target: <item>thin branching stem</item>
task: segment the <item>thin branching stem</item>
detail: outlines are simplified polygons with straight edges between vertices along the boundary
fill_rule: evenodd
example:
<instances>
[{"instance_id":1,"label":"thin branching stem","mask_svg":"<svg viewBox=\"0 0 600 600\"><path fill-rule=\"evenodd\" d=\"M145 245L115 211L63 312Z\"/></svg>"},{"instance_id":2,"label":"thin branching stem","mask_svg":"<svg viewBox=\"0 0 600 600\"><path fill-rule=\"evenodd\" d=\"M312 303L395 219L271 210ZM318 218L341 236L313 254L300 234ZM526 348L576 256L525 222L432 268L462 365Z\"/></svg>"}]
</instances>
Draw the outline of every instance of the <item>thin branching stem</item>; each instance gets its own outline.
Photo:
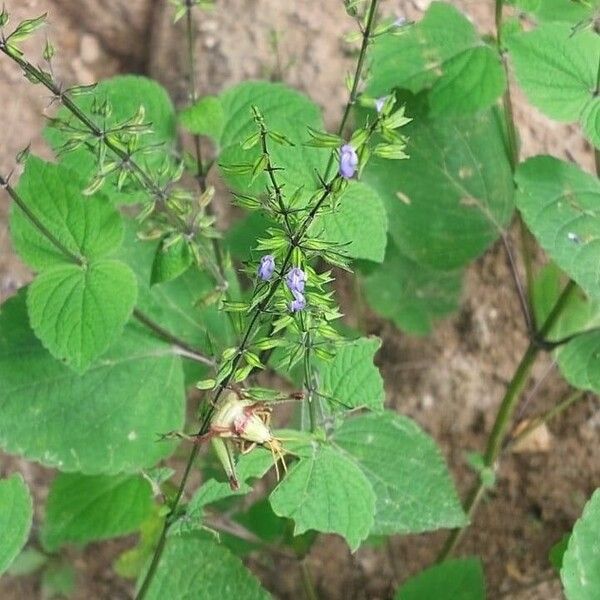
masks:
<instances>
[{"instance_id":1,"label":"thin branching stem","mask_svg":"<svg viewBox=\"0 0 600 600\"><path fill-rule=\"evenodd\" d=\"M193 6L190 2L187 7L186 16L186 32L189 88L189 96L193 105L198 99L196 79L195 44L195 30L193 24L193 17L192 12ZM199 134L193 134L193 138L196 166L196 171L195 176L200 192L205 193L207 189L206 180L207 172L202 157L201 140ZM225 276L223 253L219 238L213 238L211 240L217 268L217 278L220 286L223 290L227 290L227 280ZM206 208L207 214L212 215L213 213L210 203Z\"/></svg>"},{"instance_id":2,"label":"thin branching stem","mask_svg":"<svg viewBox=\"0 0 600 600\"><path fill-rule=\"evenodd\" d=\"M211 404L206 412L197 436L200 437L208 431L212 416L222 394L229 385L237 367L251 339L260 317L266 310L275 294L284 280L285 273L291 264L294 249L300 246L309 228L318 212L331 194L341 175L337 174L325 183L323 192L291 238L289 246L277 276L269 283L270 287L268 293L255 309L232 361L230 374L220 383L214 392ZM194 444L190 454L175 498L172 504L152 559L141 586L136 596L136 600L143 600L159 565L168 531L176 514L185 490L190 473L199 451L199 444ZM355 102L366 56L366 52L371 35L378 0L371 0L367 16L367 23L365 29L353 85L340 127L340 132L344 128L351 109ZM335 156L332 152L330 160L326 169L326 176L322 179L326 180Z\"/></svg>"},{"instance_id":3,"label":"thin branching stem","mask_svg":"<svg viewBox=\"0 0 600 600\"><path fill-rule=\"evenodd\" d=\"M11 186L6 178L0 176L0 189L5 189L9 196L41 234L48 239L51 243L58 250L70 261L80 266L85 265L85 257L74 253L70 250L61 242L58 239L31 210L27 204L17 191Z\"/></svg>"},{"instance_id":4,"label":"thin branching stem","mask_svg":"<svg viewBox=\"0 0 600 600\"><path fill-rule=\"evenodd\" d=\"M532 419L529 424L513 437L509 442L504 445L503 452L507 452L535 432L538 428L552 420L567 410L571 406L585 397L585 393L581 390L572 390L566 397L545 413Z\"/></svg>"},{"instance_id":5,"label":"thin branching stem","mask_svg":"<svg viewBox=\"0 0 600 600\"><path fill-rule=\"evenodd\" d=\"M517 213L517 222L521 244L521 254L525 270L526 287L524 288L520 281L520 275L510 247L510 241L503 234L503 241L508 255L509 265L519 299L519 303L526 325L529 337L533 337L536 331L535 314L533 310L531 295L532 294L534 277L529 234L522 219L521 214ZM502 98L506 127L506 131L508 146L508 157L513 175L519 163L519 146L512 101L509 71L502 40L503 8L505 0L495 0L495 15L496 45L501 58L506 80L506 87Z\"/></svg>"}]
</instances>

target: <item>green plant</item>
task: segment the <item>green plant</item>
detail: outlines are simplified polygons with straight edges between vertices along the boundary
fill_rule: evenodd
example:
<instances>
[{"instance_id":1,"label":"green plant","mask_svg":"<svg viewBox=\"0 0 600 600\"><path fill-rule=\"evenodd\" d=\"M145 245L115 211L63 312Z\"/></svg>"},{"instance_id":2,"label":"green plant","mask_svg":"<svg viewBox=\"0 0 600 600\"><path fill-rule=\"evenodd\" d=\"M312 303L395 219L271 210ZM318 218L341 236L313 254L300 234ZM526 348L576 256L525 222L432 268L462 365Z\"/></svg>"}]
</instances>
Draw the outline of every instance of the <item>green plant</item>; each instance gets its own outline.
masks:
<instances>
[{"instance_id":1,"label":"green plant","mask_svg":"<svg viewBox=\"0 0 600 600\"><path fill-rule=\"evenodd\" d=\"M51 593L69 593L73 572L60 561L60 548L139 532L139 544L121 555L114 567L121 576L137 579L136 598L223 597L263 598L269 595L238 559L250 550L291 553L302 565L307 596L315 595L304 558L318 532L342 535L352 550L374 537L452 529L436 564L399 588L397 598L484 598L484 578L478 559L447 560L495 477L517 405L539 353L554 352L563 376L576 390L600 390L598 241L600 182L576 166L544 155L521 162L507 73L510 59L519 85L535 106L556 120L579 121L589 143L600 148L600 44L597 3L515 2L519 11L532 13L537 27L523 32L519 20L504 21L505 2L496 0L496 38L483 40L468 20L449 4L435 1L417 24L378 17L378 1L345 0L347 14L356 21L360 45L344 111L336 133L325 132L319 108L307 97L279 83L243 82L214 97L197 97L192 14L203 2L174 0L175 19L185 19L191 103L178 112L160 85L143 77L121 76L90 86L63 87L54 76L52 45L47 44L40 68L26 58L20 44L45 22L43 17L11 26L5 9L0 15L0 52L21 69L28 80L47 89L59 107L45 132L57 162L21 153L24 172L16 186L4 175L0 184L12 201L10 224L13 247L36 274L32 283L2 305L0 316L0 446L5 450L59 470L51 486L39 540L43 552L26 549L12 566L16 574L43 568ZM500 238L507 251L530 342L505 392L485 452L469 456L477 480L462 507L438 446L411 419L385 409L383 382L373 361L381 342L344 327L332 288L334 269L351 271L371 308L410 334L423 334L458 305L463 270ZM593 541L600 528L593 496L562 557L562 579L570 600L600 595ZM25 543L31 520L31 499L21 477L0 481L0 505L8 532L0 544L0 569L6 569ZM218 230L207 174L217 167L236 205L250 213L227 233ZM238 500L275 465L278 482L245 510ZM273 430L269 417L282 401L294 401L297 409L288 429ZM513 221L521 234L520 250L526 276L522 284L508 229ZM180 478L165 464L180 442L188 456ZM577 391L548 414L539 416L521 437L584 396ZM199 389L199 411L186 420L186 390ZM542 270L532 260L533 237L551 262ZM266 369L278 375L278 384L265 389L258 374ZM189 133L191 154L177 144L178 128ZM198 466L203 483L192 491L187 483ZM206 140L212 141L210 160L202 152ZM216 509L231 526L212 518ZM209 441L215 453L200 452Z\"/></svg>"}]
</instances>

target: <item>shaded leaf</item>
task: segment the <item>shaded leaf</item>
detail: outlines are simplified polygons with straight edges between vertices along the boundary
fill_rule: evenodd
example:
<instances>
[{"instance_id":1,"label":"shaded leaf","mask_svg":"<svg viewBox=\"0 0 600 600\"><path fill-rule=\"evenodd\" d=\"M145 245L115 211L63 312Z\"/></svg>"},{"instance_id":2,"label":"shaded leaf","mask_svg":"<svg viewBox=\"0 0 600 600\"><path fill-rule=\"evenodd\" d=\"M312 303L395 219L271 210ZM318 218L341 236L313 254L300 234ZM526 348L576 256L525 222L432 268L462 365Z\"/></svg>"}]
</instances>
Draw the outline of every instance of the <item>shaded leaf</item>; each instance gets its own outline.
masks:
<instances>
[{"instance_id":1,"label":"shaded leaf","mask_svg":"<svg viewBox=\"0 0 600 600\"><path fill-rule=\"evenodd\" d=\"M485 600L485 582L483 568L479 559L472 558L449 560L426 569L406 581L396 592L395 600Z\"/></svg>"},{"instance_id":2,"label":"shaded leaf","mask_svg":"<svg viewBox=\"0 0 600 600\"><path fill-rule=\"evenodd\" d=\"M20 474L15 474L8 478L0 480L0 530L2 534L0 538L0 574L4 572L17 556L27 540L32 523L33 511L32 500L28 488Z\"/></svg>"},{"instance_id":3,"label":"shaded leaf","mask_svg":"<svg viewBox=\"0 0 600 600\"><path fill-rule=\"evenodd\" d=\"M404 255L390 241L384 262L361 277L362 285L368 303L378 314L391 320L399 328L409 333L421 335L429 333L437 320L456 310L459 304L462 278L462 271L436 271L430 268L416 263Z\"/></svg>"},{"instance_id":4,"label":"shaded leaf","mask_svg":"<svg viewBox=\"0 0 600 600\"><path fill-rule=\"evenodd\" d=\"M387 161L373 156L365 169L364 178L378 193L386 205L389 221L389 233L402 254L422 265L439 270L454 270L482 254L499 235L499 231L510 221L513 209L513 182L498 111L482 111L471 118L433 119L418 115L404 130L410 138L407 147L408 161Z\"/></svg>"},{"instance_id":5,"label":"shaded leaf","mask_svg":"<svg viewBox=\"0 0 600 600\"><path fill-rule=\"evenodd\" d=\"M129 476L125 475L109 476L104 475L88 476L77 473L71 474L58 474L52 483L46 505L45 519L42 530L42 538L44 546L48 551L54 551L65 543L85 544L94 541L107 539L134 532L149 515L153 505L151 487L147 480L139 476Z\"/></svg>"}]
</instances>

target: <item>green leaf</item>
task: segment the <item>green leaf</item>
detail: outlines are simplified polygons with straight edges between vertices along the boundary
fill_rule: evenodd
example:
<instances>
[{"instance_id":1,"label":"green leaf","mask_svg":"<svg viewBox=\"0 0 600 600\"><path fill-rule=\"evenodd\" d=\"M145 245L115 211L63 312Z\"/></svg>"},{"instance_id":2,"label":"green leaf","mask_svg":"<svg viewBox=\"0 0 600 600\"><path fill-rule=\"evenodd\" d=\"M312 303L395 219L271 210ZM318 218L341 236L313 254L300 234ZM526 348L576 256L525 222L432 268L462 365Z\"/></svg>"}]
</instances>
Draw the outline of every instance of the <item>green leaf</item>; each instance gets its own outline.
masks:
<instances>
[{"instance_id":1,"label":"green leaf","mask_svg":"<svg viewBox=\"0 0 600 600\"><path fill-rule=\"evenodd\" d=\"M570 384L578 389L600 392L600 332L592 331L576 337L558 351L558 362L561 373Z\"/></svg>"},{"instance_id":2,"label":"green leaf","mask_svg":"<svg viewBox=\"0 0 600 600\"><path fill-rule=\"evenodd\" d=\"M483 570L480 560L475 558L449 560L426 569L406 581L398 590L394 600L485 600L485 582Z\"/></svg>"},{"instance_id":3,"label":"green leaf","mask_svg":"<svg viewBox=\"0 0 600 600\"><path fill-rule=\"evenodd\" d=\"M270 497L271 506L277 515L293 519L295 523L294 533L297 535L311 529L327 533L336 533L344 537L353 551L357 549L362 541L366 539L372 527L375 504L375 496L371 485L362 471L353 461L329 446L315 445L310 457L302 459L294 465L272 493Z\"/></svg>"},{"instance_id":4,"label":"green leaf","mask_svg":"<svg viewBox=\"0 0 600 600\"><path fill-rule=\"evenodd\" d=\"M2 534L0 538L0 574L5 571L22 549L27 540L32 523L33 509L32 500L28 488L20 474L15 474L8 478L0 480L0 530Z\"/></svg>"},{"instance_id":5,"label":"green leaf","mask_svg":"<svg viewBox=\"0 0 600 600\"><path fill-rule=\"evenodd\" d=\"M178 277L186 271L190 267L193 262L193 256L186 241L181 238L165 246L166 238L161 241L157 249L152 268L151 283L154 284L169 281Z\"/></svg>"},{"instance_id":6,"label":"green leaf","mask_svg":"<svg viewBox=\"0 0 600 600\"><path fill-rule=\"evenodd\" d=\"M81 192L82 186L79 174L63 166L45 162L34 156L29 156L17 190L30 210L57 239L73 254L91 261L105 256L120 245L123 234L122 218L101 193L84 198ZM10 225L12 242L15 249L30 267L38 270L67 262L68 258L37 229L14 203L11 208Z\"/></svg>"},{"instance_id":7,"label":"green leaf","mask_svg":"<svg viewBox=\"0 0 600 600\"><path fill-rule=\"evenodd\" d=\"M490 107L503 92L506 84L505 76L500 58L496 50L486 45L480 38L471 22L460 12L450 4L433 2L421 21L400 35L387 34L376 38L370 56L372 67L367 89L369 95L374 97L386 95L395 88L403 88L415 93L429 89L428 98L433 115L460 116Z\"/></svg>"},{"instance_id":8,"label":"green leaf","mask_svg":"<svg viewBox=\"0 0 600 600\"><path fill-rule=\"evenodd\" d=\"M388 245L386 258L383 264L371 270L361 278L363 288L368 304L380 315L389 319L402 330L412 334L423 335L429 333L437 320L456 310L460 300L462 271L436 271L430 268L416 263L403 255L391 241Z\"/></svg>"},{"instance_id":9,"label":"green leaf","mask_svg":"<svg viewBox=\"0 0 600 600\"><path fill-rule=\"evenodd\" d=\"M570 533L563 535L563 537L551 547L548 557L550 563L556 572L559 573L562 567L564 555L567 549L570 537Z\"/></svg>"},{"instance_id":10,"label":"green leaf","mask_svg":"<svg viewBox=\"0 0 600 600\"><path fill-rule=\"evenodd\" d=\"M149 482L140 476L129 476L125 475L109 476L104 475L88 476L77 473L59 473L52 483L46 505L45 519L42 530L43 545L48 551L53 552L66 543L85 544L94 541L125 535L136 531L153 510L152 492Z\"/></svg>"},{"instance_id":11,"label":"green leaf","mask_svg":"<svg viewBox=\"0 0 600 600\"><path fill-rule=\"evenodd\" d=\"M209 136L215 140L219 140L224 124L225 118L223 107L219 98L212 96L206 96L197 101L195 104L185 109L180 113L179 118L181 125L193 134Z\"/></svg>"},{"instance_id":12,"label":"green leaf","mask_svg":"<svg viewBox=\"0 0 600 600\"><path fill-rule=\"evenodd\" d=\"M370 533L377 535L416 533L444 528L462 527L468 523L444 461L434 441L421 430L412 420L391 412L377 414L367 414L347 419L333 436L333 444L343 455L363 471L371 483L377 498L375 521Z\"/></svg>"},{"instance_id":13,"label":"green leaf","mask_svg":"<svg viewBox=\"0 0 600 600\"><path fill-rule=\"evenodd\" d=\"M596 600L600 595L600 490L596 490L585 506L581 517L576 522L563 558L561 573L561 578L565 591L566 596L568 600Z\"/></svg>"},{"instance_id":14,"label":"green leaf","mask_svg":"<svg viewBox=\"0 0 600 600\"><path fill-rule=\"evenodd\" d=\"M319 237L325 240L342 244L348 244L340 250L345 254L354 259L364 259L379 263L383 261L386 249L388 220L384 204L377 194L368 186L360 182L350 182L340 199L339 208L335 212L323 214L316 219L310 230L311 234L319 232Z\"/></svg>"},{"instance_id":15,"label":"green leaf","mask_svg":"<svg viewBox=\"0 0 600 600\"><path fill-rule=\"evenodd\" d=\"M270 143L269 148L273 164L283 170L277 172L277 181L288 186L287 192L291 194L297 188L303 186L308 194L320 186L315 173L324 171L329 154L327 150L306 147L302 144L308 139L307 125L318 130L324 129L319 108L305 96L281 84L264 82L245 82L228 90L220 96L225 116L225 121L220 140L222 150L219 163L225 166L247 163L253 164L262 152L259 144L247 152L240 146L258 130L252 115L251 106L256 105L263 116L268 129L286 136L295 146ZM251 175L228 173L225 167L222 171L225 179L234 190L248 194L262 194L268 181L264 173L252 181Z\"/></svg>"},{"instance_id":16,"label":"green leaf","mask_svg":"<svg viewBox=\"0 0 600 600\"><path fill-rule=\"evenodd\" d=\"M210 356L214 356L221 350L233 344L233 333L228 319L224 318L217 302L207 303L206 299L214 295L214 282L209 274L192 267L176 279L150 286L152 269L159 242L142 241L136 237L136 224L134 220L127 220L123 244L118 257L132 268L138 278L138 308L146 315L176 336ZM195 362L189 372L191 382L206 376L206 371ZM186 363L186 372L190 365Z\"/></svg>"},{"instance_id":17,"label":"green leaf","mask_svg":"<svg viewBox=\"0 0 600 600\"><path fill-rule=\"evenodd\" d=\"M153 337L136 325L127 326L123 335L97 363L81 376L50 356L40 344L28 325L24 294L20 294L2 305L0 313L0 380L3 392L0 404L0 445L4 450L64 471L79 471L88 474L131 472L154 465L174 450L174 444L166 442L157 443L157 434L183 428L185 398L180 357L174 355L171 347Z\"/></svg>"},{"instance_id":18,"label":"green leaf","mask_svg":"<svg viewBox=\"0 0 600 600\"><path fill-rule=\"evenodd\" d=\"M381 341L377 338L361 338L338 348L334 359L329 362L322 362L319 367L320 381L320 392L330 400L333 407L344 405L350 407L367 407L373 410L383 410L385 395L382 378L377 368L373 363L375 355L381 345Z\"/></svg>"},{"instance_id":19,"label":"green leaf","mask_svg":"<svg viewBox=\"0 0 600 600\"><path fill-rule=\"evenodd\" d=\"M107 350L111 343L120 335L134 308L137 292L135 275L127 265L115 260L99 260L86 267L66 264L52 267L42 272L28 288L27 305L31 326L37 336L52 355L80 372L84 371Z\"/></svg>"},{"instance_id":20,"label":"green leaf","mask_svg":"<svg viewBox=\"0 0 600 600\"><path fill-rule=\"evenodd\" d=\"M518 83L522 87L530 102L551 118L567 122L580 121L586 136L596 147L600 147L600 98L596 90L598 64L600 60L600 39L594 31L579 31L574 36L571 26L562 24L545 24L532 31L519 34L509 37L508 44Z\"/></svg>"},{"instance_id":21,"label":"green leaf","mask_svg":"<svg viewBox=\"0 0 600 600\"><path fill-rule=\"evenodd\" d=\"M170 536L167 540L166 546L157 570L145 598L149 600L163 600L167 598L202 600L214 600L218 598L238 598L246 600L265 600L271 597L253 575L244 567L241 561L227 550L224 546L205 534L194 532L186 534Z\"/></svg>"},{"instance_id":22,"label":"green leaf","mask_svg":"<svg viewBox=\"0 0 600 600\"><path fill-rule=\"evenodd\" d=\"M135 158L149 172L155 171L162 166L164 159L172 153L176 142L176 117L174 108L167 91L156 81L145 77L133 75L120 75L100 82L92 93L75 98L75 102L89 117L94 102L108 100L112 109L112 113L108 121L110 125L121 123L135 115L142 105L145 113L144 123L151 123L152 132L141 137L142 147L146 148L156 145L165 145L154 152L145 155L138 153ZM96 157L83 146L66 154L60 159L62 163L75 169L83 180L88 181L97 171ZM127 203L138 202L143 198L140 194L117 190L115 186L105 186L104 189L114 201ZM63 132L51 127L45 127L44 136L56 151L69 139ZM67 120L71 116L64 108L59 111L58 116ZM100 127L103 123L102 117L91 117ZM110 175L109 180L116 182L116 175ZM114 158L109 150L108 156Z\"/></svg>"},{"instance_id":23,"label":"green leaf","mask_svg":"<svg viewBox=\"0 0 600 600\"><path fill-rule=\"evenodd\" d=\"M421 264L439 270L453 270L480 256L499 235L499 230L509 223L513 209L513 182L498 111L492 110L479 113L471 118L433 119L418 115L404 130L410 139L406 148L411 160L395 162L373 157L365 169L364 178L378 193L386 205L389 219L389 233L402 254Z\"/></svg>"},{"instance_id":24,"label":"green leaf","mask_svg":"<svg viewBox=\"0 0 600 600\"><path fill-rule=\"evenodd\" d=\"M573 0L569 1L561 0L512 0L509 2L522 10L529 13L541 22L563 22L575 24L591 19L596 9L600 4L597 0Z\"/></svg>"},{"instance_id":25,"label":"green leaf","mask_svg":"<svg viewBox=\"0 0 600 600\"><path fill-rule=\"evenodd\" d=\"M515 177L518 189L516 203L527 225L541 245L557 265L567 273L591 298L600 299L600 273L597 268L600 257L598 246L598 232L600 228L600 181L573 165L548 156L537 156L526 161L518 167Z\"/></svg>"}]
</instances>

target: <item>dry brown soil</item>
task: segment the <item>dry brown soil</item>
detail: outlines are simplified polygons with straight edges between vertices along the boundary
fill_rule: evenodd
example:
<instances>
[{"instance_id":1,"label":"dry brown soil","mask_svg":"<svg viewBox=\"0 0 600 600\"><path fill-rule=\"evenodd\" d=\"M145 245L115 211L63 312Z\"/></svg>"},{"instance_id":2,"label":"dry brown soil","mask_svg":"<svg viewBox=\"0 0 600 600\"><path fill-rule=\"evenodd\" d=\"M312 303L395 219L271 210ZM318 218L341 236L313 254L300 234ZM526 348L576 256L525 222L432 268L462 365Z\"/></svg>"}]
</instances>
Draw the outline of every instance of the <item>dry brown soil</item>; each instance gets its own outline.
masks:
<instances>
[{"instance_id":1,"label":"dry brown soil","mask_svg":"<svg viewBox=\"0 0 600 600\"><path fill-rule=\"evenodd\" d=\"M369 315L366 329L383 337L383 346L378 359L385 379L389 406L414 418L439 442L463 494L472 479L463 459L466 449L482 449L501 396L527 342L502 248L497 245L469 270L460 311L440 325L431 337L418 339L401 334L389 324ZM547 561L548 550L573 524L585 501L600 481L600 448L597 443L600 420L597 400L589 397L550 425L548 435L536 438L537 447L503 458L497 487L481 508L457 553L480 555L484 562L490 598L554 600L564 597ZM340 39L351 27L339 0L218 0L216 10L197 18L198 78L202 93L213 93L247 78L276 77L308 93L323 107L327 125L335 127L346 96L343 77L353 63L352 49ZM50 37L60 49L56 69L64 81L88 83L114 73L132 71L151 75L168 87L178 105L186 100L181 26L172 27L167 0L6 0L15 21L49 11ZM391 539L384 547L360 549L353 557L339 538L322 535L307 558L319 597L333 600L390 598L396 585L432 561L444 536L438 534ZM31 141L34 152L47 154L40 133L48 99L43 90L27 84L14 66L0 59L0 170L6 172L13 167L14 155ZM593 155L575 127L555 125L544 118L515 93L523 156L544 152L575 160L591 171ZM76 599L117 599L130 597L131 586L114 575L110 563L132 540L96 545L71 554L77 573ZM298 565L280 558L252 559L250 565L276 597L303 598ZM519 413L521 417L543 411L567 392L547 357L539 362ZM6 225L7 197L0 198L0 300L28 281L31 274L11 252ZM0 454L0 474L21 470L35 493L38 517L51 476L49 470ZM17 580L6 576L0 583L0 599L41 598L36 577ZM484 31L492 31L492 1L456 1ZM383 12L417 18L428 5L427 0L381 2ZM344 310L352 315L351 296L342 282L340 289ZM26 47L34 55L40 55L43 35ZM276 54L269 40L275 31L281 40ZM228 199L223 193L218 200L224 207Z\"/></svg>"}]
</instances>

